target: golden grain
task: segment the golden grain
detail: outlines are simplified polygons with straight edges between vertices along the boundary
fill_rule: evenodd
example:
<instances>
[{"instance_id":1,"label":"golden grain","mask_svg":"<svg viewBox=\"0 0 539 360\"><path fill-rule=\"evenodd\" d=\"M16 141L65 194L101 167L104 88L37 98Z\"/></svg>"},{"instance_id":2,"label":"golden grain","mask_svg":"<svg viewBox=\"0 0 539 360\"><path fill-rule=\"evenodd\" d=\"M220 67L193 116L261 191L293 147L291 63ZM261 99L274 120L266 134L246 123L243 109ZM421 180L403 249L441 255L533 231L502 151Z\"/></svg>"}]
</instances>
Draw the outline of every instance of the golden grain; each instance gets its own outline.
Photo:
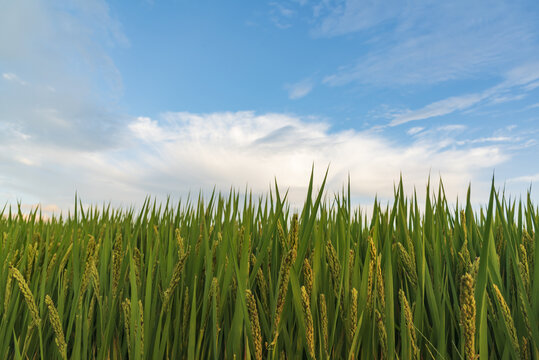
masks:
<instances>
[{"instance_id":1,"label":"golden grain","mask_svg":"<svg viewBox=\"0 0 539 360\"><path fill-rule=\"evenodd\" d=\"M398 242L397 247L399 255L399 263L403 271L413 287L415 288L417 285L417 275L416 270L413 264L412 258L404 248L402 244Z\"/></svg>"},{"instance_id":2,"label":"golden grain","mask_svg":"<svg viewBox=\"0 0 539 360\"><path fill-rule=\"evenodd\" d=\"M467 273L461 277L460 294L460 323L462 328L463 334L465 354L466 359L471 360L476 360L475 343L475 329L476 307L474 293L474 282L473 277Z\"/></svg>"},{"instance_id":3,"label":"golden grain","mask_svg":"<svg viewBox=\"0 0 539 360\"><path fill-rule=\"evenodd\" d=\"M311 358L314 359L315 357L314 331L312 314L310 304L310 298L304 285L301 288L302 301L303 309L303 314L305 329L306 340L307 344L308 352Z\"/></svg>"},{"instance_id":4,"label":"golden grain","mask_svg":"<svg viewBox=\"0 0 539 360\"><path fill-rule=\"evenodd\" d=\"M381 350L380 358L382 359L386 359L387 357L387 333L383 319L383 317L381 313L377 310L375 310L376 326L377 326L378 334L378 338Z\"/></svg>"},{"instance_id":5,"label":"golden grain","mask_svg":"<svg viewBox=\"0 0 539 360\"><path fill-rule=\"evenodd\" d=\"M260 327L258 314L256 301L251 291L248 288L245 292L246 299L249 316L250 322L250 326L252 334L253 341L255 346L255 360L262 360L262 335Z\"/></svg>"},{"instance_id":6,"label":"golden grain","mask_svg":"<svg viewBox=\"0 0 539 360\"><path fill-rule=\"evenodd\" d=\"M67 359L67 345L65 339L61 320L58 312L55 306L53 301L49 295L46 295L45 300L49 313L49 319L55 334L55 342L57 345L60 353L63 359Z\"/></svg>"},{"instance_id":7,"label":"golden grain","mask_svg":"<svg viewBox=\"0 0 539 360\"><path fill-rule=\"evenodd\" d=\"M112 265L112 297L115 298L118 294L118 288L120 279L123 254L122 243L122 235L118 232L115 240L113 248ZM156 227L154 227L154 231L157 231Z\"/></svg>"},{"instance_id":8,"label":"golden grain","mask_svg":"<svg viewBox=\"0 0 539 360\"><path fill-rule=\"evenodd\" d=\"M290 268L292 264L293 254L293 250L291 249L284 258L281 264L279 275L278 296L277 295L276 309L274 319L274 332L273 336L274 338L273 343L276 343L279 332L279 326L281 318L282 311L284 306L288 287Z\"/></svg>"},{"instance_id":9,"label":"golden grain","mask_svg":"<svg viewBox=\"0 0 539 360\"><path fill-rule=\"evenodd\" d=\"M349 322L348 333L349 341L352 342L356 332L358 319L358 293L357 289L353 288L352 288L351 292L350 307Z\"/></svg>"},{"instance_id":10,"label":"golden grain","mask_svg":"<svg viewBox=\"0 0 539 360\"><path fill-rule=\"evenodd\" d=\"M174 291L180 280L188 253L185 253L183 258L179 259L175 266L169 285L165 291L163 297L163 303L162 307L163 311L165 311L169 303L171 297Z\"/></svg>"},{"instance_id":11,"label":"golden grain","mask_svg":"<svg viewBox=\"0 0 539 360\"><path fill-rule=\"evenodd\" d=\"M324 294L320 294L319 298L320 314L320 318L322 329L322 334L323 346L326 357L328 357L329 352L328 351L328 327L327 306L325 296Z\"/></svg>"},{"instance_id":12,"label":"golden grain","mask_svg":"<svg viewBox=\"0 0 539 360\"><path fill-rule=\"evenodd\" d=\"M510 339L514 349L517 354L521 353L520 352L516 331L511 313L509 308L504 298L496 284L492 284L497 304L503 317L505 324L509 333Z\"/></svg>"},{"instance_id":13,"label":"golden grain","mask_svg":"<svg viewBox=\"0 0 539 360\"><path fill-rule=\"evenodd\" d=\"M420 357L419 350L417 346L415 328L414 324L413 319L412 311L403 290L399 288L399 296L401 304L401 310L404 314L405 321L407 329L408 334L410 339L410 343L412 354L411 354L413 359L419 359Z\"/></svg>"},{"instance_id":14,"label":"golden grain","mask_svg":"<svg viewBox=\"0 0 539 360\"><path fill-rule=\"evenodd\" d=\"M306 258L305 257L303 267L304 283L308 296L310 297L312 292L313 284L313 271L308 259Z\"/></svg>"},{"instance_id":15,"label":"golden grain","mask_svg":"<svg viewBox=\"0 0 539 360\"><path fill-rule=\"evenodd\" d=\"M25 299L25 301L30 312L33 321L33 325L39 327L41 323L41 319L39 313L38 307L37 306L33 295L24 277L16 267L10 266L9 269L11 276L15 279L18 286Z\"/></svg>"}]
</instances>

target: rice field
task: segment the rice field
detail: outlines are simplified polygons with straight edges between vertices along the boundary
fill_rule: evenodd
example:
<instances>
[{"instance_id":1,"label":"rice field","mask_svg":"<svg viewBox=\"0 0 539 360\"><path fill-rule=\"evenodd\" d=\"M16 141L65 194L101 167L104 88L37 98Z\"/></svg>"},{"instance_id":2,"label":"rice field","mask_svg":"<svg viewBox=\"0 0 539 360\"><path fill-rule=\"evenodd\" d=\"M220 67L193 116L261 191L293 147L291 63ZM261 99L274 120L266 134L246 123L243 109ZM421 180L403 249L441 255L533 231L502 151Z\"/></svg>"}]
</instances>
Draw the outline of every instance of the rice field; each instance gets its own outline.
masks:
<instances>
[{"instance_id":1,"label":"rice field","mask_svg":"<svg viewBox=\"0 0 539 360\"><path fill-rule=\"evenodd\" d=\"M469 197L455 206L445 197L442 185L435 193L428 187L426 200L420 204L415 195L404 194L402 182L396 186L394 200L388 204L375 203L372 214L365 214L351 204L349 189L328 198L324 194L324 183L314 191L312 176L303 208L295 214L277 186L261 199L234 192L225 195L213 193L209 199L177 204L146 202L140 210L116 210L109 206L86 209L78 205L72 214L44 220L37 210L28 215L4 207L0 221L0 359L422 359L539 359L539 294L538 207L528 199L510 201L492 187L487 207L472 208Z\"/></svg>"}]
</instances>

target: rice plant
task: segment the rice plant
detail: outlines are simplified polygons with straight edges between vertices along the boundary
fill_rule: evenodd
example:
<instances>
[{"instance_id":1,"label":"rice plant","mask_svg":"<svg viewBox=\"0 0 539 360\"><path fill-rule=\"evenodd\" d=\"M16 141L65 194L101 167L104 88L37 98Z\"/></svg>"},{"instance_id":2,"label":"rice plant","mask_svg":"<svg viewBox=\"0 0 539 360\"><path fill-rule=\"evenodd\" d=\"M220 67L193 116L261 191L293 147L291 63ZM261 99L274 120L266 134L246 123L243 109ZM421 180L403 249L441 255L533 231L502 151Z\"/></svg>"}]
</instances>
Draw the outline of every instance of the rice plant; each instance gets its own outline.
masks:
<instances>
[{"instance_id":1,"label":"rice plant","mask_svg":"<svg viewBox=\"0 0 539 360\"><path fill-rule=\"evenodd\" d=\"M85 209L79 202L72 214L44 219L37 210L28 215L5 207L0 217L0 358L5 359L235 359L539 359L539 294L538 207L528 198L524 201L509 200L496 192L493 183L487 207L473 209L468 195L464 205L450 206L441 185L435 197L428 186L425 203L420 205L415 194L408 199L400 181L390 204L384 206L377 201L370 216L351 205L349 189L328 200L324 195L325 180L315 193L312 176L304 205L300 213L292 213L286 196L276 187L259 199L232 191L227 195L213 193L207 202L201 198L196 203L160 204L147 199L140 210L117 210L109 207Z\"/></svg>"}]
</instances>

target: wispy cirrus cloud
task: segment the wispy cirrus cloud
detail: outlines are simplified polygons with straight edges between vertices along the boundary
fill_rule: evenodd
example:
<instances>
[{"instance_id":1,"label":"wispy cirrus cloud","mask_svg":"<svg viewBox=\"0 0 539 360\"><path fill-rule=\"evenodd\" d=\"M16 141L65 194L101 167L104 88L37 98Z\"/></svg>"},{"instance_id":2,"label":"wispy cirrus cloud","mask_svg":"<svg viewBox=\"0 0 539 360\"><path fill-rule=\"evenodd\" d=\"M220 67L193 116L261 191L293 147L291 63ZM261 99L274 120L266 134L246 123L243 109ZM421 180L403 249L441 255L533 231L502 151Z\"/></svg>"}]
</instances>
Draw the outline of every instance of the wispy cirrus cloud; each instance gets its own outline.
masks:
<instances>
[{"instance_id":1,"label":"wispy cirrus cloud","mask_svg":"<svg viewBox=\"0 0 539 360\"><path fill-rule=\"evenodd\" d=\"M296 83L290 84L285 84L285 88L288 92L288 98L294 100L299 99L308 95L313 89L316 83L310 78L306 78Z\"/></svg>"},{"instance_id":2,"label":"wispy cirrus cloud","mask_svg":"<svg viewBox=\"0 0 539 360\"><path fill-rule=\"evenodd\" d=\"M539 53L538 29L536 25L536 17L539 12L539 7L526 5L522 2L498 1L494 2L484 1L454 1L450 3L422 1L412 3L395 1L385 2L365 2L356 0L326 2L325 10L313 33L317 36L333 36L356 34L357 42L368 50L355 61L323 79L329 86L339 86L354 82L379 86L397 86L415 84L433 84L455 79L472 78L480 74L493 75L518 63L536 57Z\"/></svg>"},{"instance_id":3,"label":"wispy cirrus cloud","mask_svg":"<svg viewBox=\"0 0 539 360\"><path fill-rule=\"evenodd\" d=\"M279 2L269 2L270 9L269 13L270 15L270 19L273 24L278 28L282 29L286 29L292 26L291 18L294 16L295 12L293 9L283 3Z\"/></svg>"},{"instance_id":4,"label":"wispy cirrus cloud","mask_svg":"<svg viewBox=\"0 0 539 360\"><path fill-rule=\"evenodd\" d=\"M389 116L393 119L389 122L389 126L395 126L414 121L438 117L469 109L483 102L487 102L490 104L498 104L504 102L517 101L522 99L535 88L530 88L529 84L533 83L539 79L539 63L531 63L511 70L506 75L504 80L498 84L483 91L478 93L474 93L458 96L454 96L431 103L421 108L414 110L407 110L395 114L394 110Z\"/></svg>"},{"instance_id":5,"label":"wispy cirrus cloud","mask_svg":"<svg viewBox=\"0 0 539 360\"><path fill-rule=\"evenodd\" d=\"M478 103L485 98L480 94L471 94L469 95L452 97L438 101L437 101L417 110L409 110L395 116L389 125L394 126L400 125L412 121L428 119L429 118L441 116L449 114L459 110L464 110Z\"/></svg>"},{"instance_id":6,"label":"wispy cirrus cloud","mask_svg":"<svg viewBox=\"0 0 539 360\"><path fill-rule=\"evenodd\" d=\"M539 182L539 173L536 174L528 175L527 175L516 177L511 178L506 181L509 183L532 183Z\"/></svg>"},{"instance_id":7,"label":"wispy cirrus cloud","mask_svg":"<svg viewBox=\"0 0 539 360\"><path fill-rule=\"evenodd\" d=\"M18 84L24 86L28 84L23 80L19 78L16 74L12 73L4 73L3 72L2 77L4 80L14 82Z\"/></svg>"}]
</instances>

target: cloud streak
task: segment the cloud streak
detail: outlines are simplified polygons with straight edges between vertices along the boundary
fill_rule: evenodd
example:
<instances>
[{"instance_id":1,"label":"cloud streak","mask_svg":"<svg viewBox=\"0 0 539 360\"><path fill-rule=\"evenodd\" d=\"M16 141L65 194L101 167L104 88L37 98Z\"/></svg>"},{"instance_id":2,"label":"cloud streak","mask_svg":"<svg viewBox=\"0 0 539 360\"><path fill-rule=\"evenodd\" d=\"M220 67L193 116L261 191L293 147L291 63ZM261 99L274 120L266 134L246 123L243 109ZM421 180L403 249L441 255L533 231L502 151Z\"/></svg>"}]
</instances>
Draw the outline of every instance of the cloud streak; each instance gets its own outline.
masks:
<instances>
[{"instance_id":1,"label":"cloud streak","mask_svg":"<svg viewBox=\"0 0 539 360\"><path fill-rule=\"evenodd\" d=\"M491 104L497 104L505 102L516 101L523 99L529 92L534 90L535 88L528 86L539 79L539 63L533 63L515 68L508 72L504 81L479 93L474 93L458 96L454 96L431 103L419 109L406 111L389 115L392 119L388 126L395 126L414 121L438 117L469 109L483 102L487 102Z\"/></svg>"},{"instance_id":2,"label":"cloud streak","mask_svg":"<svg viewBox=\"0 0 539 360\"><path fill-rule=\"evenodd\" d=\"M531 9L520 2L499 1L495 2L479 1L471 3L467 1L454 1L450 3L421 1L411 3L394 1L386 2L365 2L357 0L349 0L342 2L331 2L314 32L315 36L336 36L354 34L358 44L369 49L354 62L344 66L323 80L329 86L339 86L355 82L377 86L398 86L416 84L434 84L450 80L475 77L479 74L493 75L513 64L537 57L539 52L536 19L539 8Z\"/></svg>"},{"instance_id":3,"label":"cloud streak","mask_svg":"<svg viewBox=\"0 0 539 360\"><path fill-rule=\"evenodd\" d=\"M511 178L506 181L509 183L530 183L539 182L539 173L536 174L523 176Z\"/></svg>"},{"instance_id":4,"label":"cloud streak","mask_svg":"<svg viewBox=\"0 0 539 360\"><path fill-rule=\"evenodd\" d=\"M485 98L484 96L479 94L473 94L469 95L452 97L432 103L418 110L410 111L410 110L398 115L390 122L390 126L397 126L412 121L428 119L429 118L441 116L449 114L459 110L463 110L475 105Z\"/></svg>"},{"instance_id":5,"label":"cloud streak","mask_svg":"<svg viewBox=\"0 0 539 360\"><path fill-rule=\"evenodd\" d=\"M288 95L289 99L294 100L302 98L309 94L313 89L315 85L313 79L308 78L293 84L286 84L284 88L288 90Z\"/></svg>"}]
</instances>

